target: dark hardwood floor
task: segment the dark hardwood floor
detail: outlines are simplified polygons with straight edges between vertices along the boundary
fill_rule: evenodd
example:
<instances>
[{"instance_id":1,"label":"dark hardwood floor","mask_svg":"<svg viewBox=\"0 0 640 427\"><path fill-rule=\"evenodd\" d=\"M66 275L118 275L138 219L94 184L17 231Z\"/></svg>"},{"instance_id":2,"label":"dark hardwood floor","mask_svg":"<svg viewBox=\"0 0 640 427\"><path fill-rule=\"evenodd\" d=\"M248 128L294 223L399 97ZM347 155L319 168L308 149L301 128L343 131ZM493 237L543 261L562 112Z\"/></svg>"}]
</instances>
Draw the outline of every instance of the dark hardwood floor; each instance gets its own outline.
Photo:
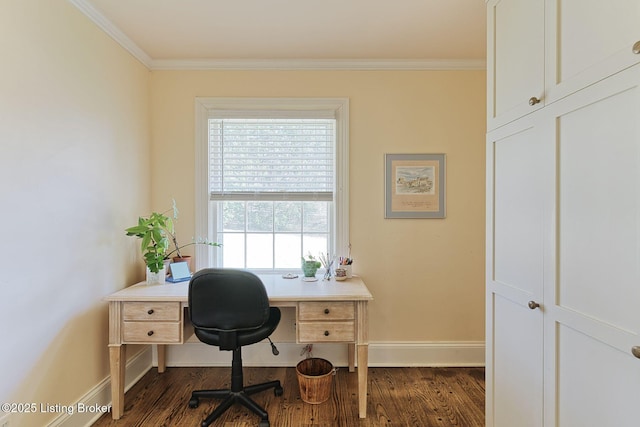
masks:
<instances>
[{"instance_id":1,"label":"dark hardwood floor","mask_svg":"<svg viewBox=\"0 0 640 427\"><path fill-rule=\"evenodd\" d=\"M254 395L254 400L268 411L272 427L371 427L375 426L458 427L480 427L485 425L484 418L485 385L483 368L369 368L368 406L366 419L359 419L357 405L357 375L342 367L337 371L329 400L323 404L311 405L303 402L300 397L295 368L264 368L244 368L245 383L250 384L279 379L284 387L284 395L277 398L271 390ZM151 370L125 394L125 415L118 421L112 420L109 412L94 423L94 427L115 426L144 426L152 427L197 426L213 410L218 400L202 400L197 409L187 407L191 391L195 389L229 387L230 368L199 368L168 368L164 374L158 374L155 368ZM259 417L237 404L212 426L237 427L258 426Z\"/></svg>"}]
</instances>

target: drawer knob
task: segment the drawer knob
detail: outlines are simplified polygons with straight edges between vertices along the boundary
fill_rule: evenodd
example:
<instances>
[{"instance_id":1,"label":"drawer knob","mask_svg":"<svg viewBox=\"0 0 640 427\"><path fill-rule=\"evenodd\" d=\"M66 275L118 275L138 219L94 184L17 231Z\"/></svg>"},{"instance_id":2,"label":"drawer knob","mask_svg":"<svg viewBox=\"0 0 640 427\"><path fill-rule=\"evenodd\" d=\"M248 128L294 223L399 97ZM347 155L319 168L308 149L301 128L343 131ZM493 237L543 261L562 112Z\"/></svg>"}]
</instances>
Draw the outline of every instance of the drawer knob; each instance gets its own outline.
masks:
<instances>
[{"instance_id":1,"label":"drawer knob","mask_svg":"<svg viewBox=\"0 0 640 427\"><path fill-rule=\"evenodd\" d=\"M531 97L529 100L529 105L532 106L536 105L536 104L540 103L540 99L536 97Z\"/></svg>"},{"instance_id":2,"label":"drawer knob","mask_svg":"<svg viewBox=\"0 0 640 427\"><path fill-rule=\"evenodd\" d=\"M324 336L329 336L330 334L330 332L326 330L324 333Z\"/></svg>"},{"instance_id":3,"label":"drawer knob","mask_svg":"<svg viewBox=\"0 0 640 427\"><path fill-rule=\"evenodd\" d=\"M632 50L634 54L640 54L640 41L637 41L633 46Z\"/></svg>"},{"instance_id":4,"label":"drawer knob","mask_svg":"<svg viewBox=\"0 0 640 427\"><path fill-rule=\"evenodd\" d=\"M529 301L528 303L528 307L532 310L533 310L540 307L540 304L534 301Z\"/></svg>"},{"instance_id":5,"label":"drawer knob","mask_svg":"<svg viewBox=\"0 0 640 427\"><path fill-rule=\"evenodd\" d=\"M632 353L635 357L640 359L640 346L634 346L631 351Z\"/></svg>"},{"instance_id":6,"label":"drawer knob","mask_svg":"<svg viewBox=\"0 0 640 427\"><path fill-rule=\"evenodd\" d=\"M153 330L149 331L148 331L147 335L150 336L151 336L155 333L154 332Z\"/></svg>"},{"instance_id":7,"label":"drawer knob","mask_svg":"<svg viewBox=\"0 0 640 427\"><path fill-rule=\"evenodd\" d=\"M154 311L153 309L149 309L147 313L150 315L151 315L155 312Z\"/></svg>"},{"instance_id":8,"label":"drawer knob","mask_svg":"<svg viewBox=\"0 0 640 427\"><path fill-rule=\"evenodd\" d=\"M325 308L324 312L325 314L329 314L330 312L331 311L327 308Z\"/></svg>"}]
</instances>

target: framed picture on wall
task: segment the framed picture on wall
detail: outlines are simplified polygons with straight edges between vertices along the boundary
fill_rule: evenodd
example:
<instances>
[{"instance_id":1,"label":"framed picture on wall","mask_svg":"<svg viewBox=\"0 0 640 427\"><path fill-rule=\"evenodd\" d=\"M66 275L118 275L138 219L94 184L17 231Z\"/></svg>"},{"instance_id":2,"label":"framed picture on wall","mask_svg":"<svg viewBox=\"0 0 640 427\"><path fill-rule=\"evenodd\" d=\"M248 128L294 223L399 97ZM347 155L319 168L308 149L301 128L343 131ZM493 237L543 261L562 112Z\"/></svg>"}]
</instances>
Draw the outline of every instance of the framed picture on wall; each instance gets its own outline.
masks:
<instances>
[{"instance_id":1,"label":"framed picture on wall","mask_svg":"<svg viewBox=\"0 0 640 427\"><path fill-rule=\"evenodd\" d=\"M385 154L385 218L445 218L445 201L446 175L445 154Z\"/></svg>"}]
</instances>

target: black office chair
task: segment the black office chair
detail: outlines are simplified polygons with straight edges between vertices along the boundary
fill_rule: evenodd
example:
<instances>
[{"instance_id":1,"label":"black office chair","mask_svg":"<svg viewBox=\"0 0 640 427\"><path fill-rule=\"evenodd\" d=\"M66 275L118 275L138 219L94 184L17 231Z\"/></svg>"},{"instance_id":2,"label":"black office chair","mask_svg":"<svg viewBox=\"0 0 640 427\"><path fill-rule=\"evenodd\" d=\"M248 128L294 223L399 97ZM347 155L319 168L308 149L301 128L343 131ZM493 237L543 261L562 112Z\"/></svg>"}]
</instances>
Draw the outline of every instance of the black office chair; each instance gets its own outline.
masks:
<instances>
[{"instance_id":1,"label":"black office chair","mask_svg":"<svg viewBox=\"0 0 640 427\"><path fill-rule=\"evenodd\" d=\"M274 387L275 396L280 396L284 393L279 380L256 385L244 386L241 347L259 342L269 337L276 328L281 318L280 309L270 306L265 288L261 280L254 274L246 271L225 269L204 269L194 274L190 281L188 296L190 317L197 337L206 344L217 346L222 350L233 351L231 381L231 388L223 390L205 390L193 391L188 405L192 408L197 408L200 398L222 398L226 399L200 424L204 427L208 426L235 403L240 403L261 417L259 427L269 427L268 413L248 396ZM271 343L274 356L278 353L276 347Z\"/></svg>"}]
</instances>

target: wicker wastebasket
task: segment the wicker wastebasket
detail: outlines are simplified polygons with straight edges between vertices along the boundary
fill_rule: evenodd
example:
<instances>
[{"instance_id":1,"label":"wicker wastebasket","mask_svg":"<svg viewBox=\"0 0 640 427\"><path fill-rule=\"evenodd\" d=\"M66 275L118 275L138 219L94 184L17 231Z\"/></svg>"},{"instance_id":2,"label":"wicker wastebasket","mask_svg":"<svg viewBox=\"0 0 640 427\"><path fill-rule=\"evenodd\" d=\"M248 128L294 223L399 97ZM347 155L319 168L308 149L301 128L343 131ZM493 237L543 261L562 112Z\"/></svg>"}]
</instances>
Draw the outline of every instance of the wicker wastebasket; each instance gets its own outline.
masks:
<instances>
[{"instance_id":1,"label":"wicker wastebasket","mask_svg":"<svg viewBox=\"0 0 640 427\"><path fill-rule=\"evenodd\" d=\"M319 404L328 400L330 396L335 371L332 364L327 360L319 358L307 358L298 363L296 369L301 397L304 402L311 404Z\"/></svg>"}]
</instances>

